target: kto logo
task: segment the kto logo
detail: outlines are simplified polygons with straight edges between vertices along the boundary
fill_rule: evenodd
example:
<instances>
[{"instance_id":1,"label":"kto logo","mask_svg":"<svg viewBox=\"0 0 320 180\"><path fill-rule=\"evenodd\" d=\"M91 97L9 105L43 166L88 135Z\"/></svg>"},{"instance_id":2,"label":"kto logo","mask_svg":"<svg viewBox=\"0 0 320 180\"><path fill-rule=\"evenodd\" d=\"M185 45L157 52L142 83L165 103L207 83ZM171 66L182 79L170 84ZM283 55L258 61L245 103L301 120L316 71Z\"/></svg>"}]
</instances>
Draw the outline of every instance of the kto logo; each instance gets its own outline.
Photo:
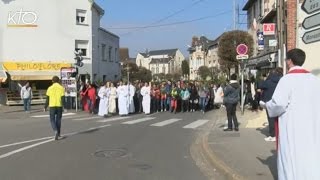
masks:
<instances>
[{"instance_id":1,"label":"kto logo","mask_svg":"<svg viewBox=\"0 0 320 180\"><path fill-rule=\"evenodd\" d=\"M23 11L23 9L20 9L20 11L13 12L9 12L8 16L7 27L15 27L19 28L26 27L37 27L38 25L36 24L38 19L38 17L36 13L31 11Z\"/></svg>"}]
</instances>

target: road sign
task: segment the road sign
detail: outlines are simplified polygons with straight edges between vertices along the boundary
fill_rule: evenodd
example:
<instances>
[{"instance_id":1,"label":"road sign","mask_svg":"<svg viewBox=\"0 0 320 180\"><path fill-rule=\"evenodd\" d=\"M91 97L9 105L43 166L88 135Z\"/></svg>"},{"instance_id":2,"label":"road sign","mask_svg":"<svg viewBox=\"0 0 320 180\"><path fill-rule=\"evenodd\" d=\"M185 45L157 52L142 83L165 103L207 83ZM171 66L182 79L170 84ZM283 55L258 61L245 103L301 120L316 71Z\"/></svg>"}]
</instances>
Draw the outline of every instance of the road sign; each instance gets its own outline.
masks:
<instances>
[{"instance_id":1,"label":"road sign","mask_svg":"<svg viewBox=\"0 0 320 180\"><path fill-rule=\"evenodd\" d=\"M276 24L274 23L264 23L263 26L263 35L275 35Z\"/></svg>"},{"instance_id":2,"label":"road sign","mask_svg":"<svg viewBox=\"0 0 320 180\"><path fill-rule=\"evenodd\" d=\"M303 28L306 29L310 29L320 25L320 13L319 13L312 15L304 19L303 23L302 24Z\"/></svg>"},{"instance_id":3,"label":"road sign","mask_svg":"<svg viewBox=\"0 0 320 180\"><path fill-rule=\"evenodd\" d=\"M306 12L307 14L311 14L320 10L320 0L305 0L302 5L302 10Z\"/></svg>"},{"instance_id":4,"label":"road sign","mask_svg":"<svg viewBox=\"0 0 320 180\"><path fill-rule=\"evenodd\" d=\"M248 49L247 45L243 44L239 44L236 48L237 54L240 55L246 55L248 53Z\"/></svg>"},{"instance_id":5,"label":"road sign","mask_svg":"<svg viewBox=\"0 0 320 180\"><path fill-rule=\"evenodd\" d=\"M250 58L249 57L247 54L245 55L237 55L236 58L238 60L242 60Z\"/></svg>"},{"instance_id":6,"label":"road sign","mask_svg":"<svg viewBox=\"0 0 320 180\"><path fill-rule=\"evenodd\" d=\"M306 44L308 44L320 41L320 28L313 30L305 33L302 38L303 42Z\"/></svg>"}]
</instances>

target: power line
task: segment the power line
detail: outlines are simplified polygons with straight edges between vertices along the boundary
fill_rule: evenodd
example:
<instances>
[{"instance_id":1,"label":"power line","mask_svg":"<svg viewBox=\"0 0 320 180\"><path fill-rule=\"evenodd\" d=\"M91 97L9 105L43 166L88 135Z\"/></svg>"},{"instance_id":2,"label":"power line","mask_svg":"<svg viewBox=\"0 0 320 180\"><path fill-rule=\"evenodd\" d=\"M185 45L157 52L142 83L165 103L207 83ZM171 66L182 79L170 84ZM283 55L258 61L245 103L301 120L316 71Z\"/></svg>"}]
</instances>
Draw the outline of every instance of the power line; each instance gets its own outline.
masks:
<instances>
[{"instance_id":1,"label":"power line","mask_svg":"<svg viewBox=\"0 0 320 180\"><path fill-rule=\"evenodd\" d=\"M194 6L206 0L197 0L197 1L188 6L184 7L184 8L177 11L167 16L147 25L148 26L154 25L164 21L179 14L183 12L189 8ZM131 34L131 33L141 30L140 28L135 28L135 30L128 32L124 34L121 35L124 35ZM111 29L110 27L109 29ZM142 29L144 29L143 27Z\"/></svg>"},{"instance_id":2,"label":"power line","mask_svg":"<svg viewBox=\"0 0 320 180\"><path fill-rule=\"evenodd\" d=\"M227 11L225 11L214 15L201 17L196 19L188 20L184 21L180 21L171 23L155 25L142 26L128 27L112 27L107 29L143 29L159 27L170 26L174 25L183 24L199 21L211 18L214 18L231 12L231 10Z\"/></svg>"},{"instance_id":3,"label":"power line","mask_svg":"<svg viewBox=\"0 0 320 180\"><path fill-rule=\"evenodd\" d=\"M199 0L195 2L188 6L187 6L182 9L175 12L163 18L158 20L153 23L149 24L152 25L162 22L183 12L189 8L194 6L206 0Z\"/></svg>"}]
</instances>

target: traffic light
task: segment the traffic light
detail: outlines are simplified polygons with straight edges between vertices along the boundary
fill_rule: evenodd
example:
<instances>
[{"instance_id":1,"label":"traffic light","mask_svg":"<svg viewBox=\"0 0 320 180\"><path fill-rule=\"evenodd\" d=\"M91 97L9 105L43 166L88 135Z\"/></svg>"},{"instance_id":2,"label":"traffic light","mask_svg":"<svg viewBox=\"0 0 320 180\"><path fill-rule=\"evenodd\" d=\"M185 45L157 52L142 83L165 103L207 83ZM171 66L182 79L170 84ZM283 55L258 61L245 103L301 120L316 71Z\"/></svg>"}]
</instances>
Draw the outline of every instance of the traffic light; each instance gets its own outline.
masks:
<instances>
[{"instance_id":1,"label":"traffic light","mask_svg":"<svg viewBox=\"0 0 320 180\"><path fill-rule=\"evenodd\" d=\"M84 65L82 61L83 61L82 52L80 51L76 51L74 52L75 54L75 58L74 58L76 62L75 65L79 67L82 67Z\"/></svg>"}]
</instances>

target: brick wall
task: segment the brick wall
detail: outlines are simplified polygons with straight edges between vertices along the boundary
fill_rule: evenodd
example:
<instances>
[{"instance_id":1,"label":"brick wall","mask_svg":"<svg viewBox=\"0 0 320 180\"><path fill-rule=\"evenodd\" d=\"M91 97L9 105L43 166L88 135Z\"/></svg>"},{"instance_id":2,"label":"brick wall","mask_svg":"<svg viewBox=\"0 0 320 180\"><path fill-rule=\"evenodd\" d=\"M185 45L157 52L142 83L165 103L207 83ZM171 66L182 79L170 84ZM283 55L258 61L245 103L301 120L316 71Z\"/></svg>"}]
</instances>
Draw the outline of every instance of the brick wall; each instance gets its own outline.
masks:
<instances>
[{"instance_id":1,"label":"brick wall","mask_svg":"<svg viewBox=\"0 0 320 180\"><path fill-rule=\"evenodd\" d=\"M286 21L287 27L287 49L289 50L295 48L296 48L296 35L297 13L297 1L295 0L287 0L287 23Z\"/></svg>"}]
</instances>

